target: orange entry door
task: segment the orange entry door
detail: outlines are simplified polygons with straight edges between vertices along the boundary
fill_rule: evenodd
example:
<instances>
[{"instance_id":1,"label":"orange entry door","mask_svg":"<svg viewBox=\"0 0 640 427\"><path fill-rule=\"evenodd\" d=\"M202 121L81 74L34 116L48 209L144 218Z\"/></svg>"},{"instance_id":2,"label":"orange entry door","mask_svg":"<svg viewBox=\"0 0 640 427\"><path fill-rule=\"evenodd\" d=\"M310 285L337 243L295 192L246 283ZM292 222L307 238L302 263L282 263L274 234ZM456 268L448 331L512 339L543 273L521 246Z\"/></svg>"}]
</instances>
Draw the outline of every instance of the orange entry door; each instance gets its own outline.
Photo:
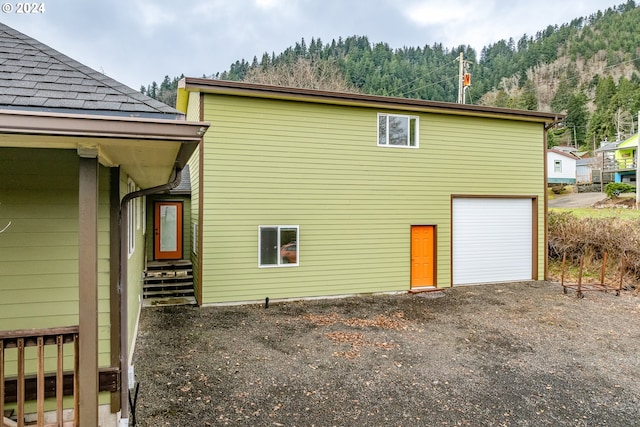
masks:
<instances>
[{"instance_id":1,"label":"orange entry door","mask_svg":"<svg viewBox=\"0 0 640 427\"><path fill-rule=\"evenodd\" d=\"M435 226L421 225L421 226L411 226L411 288L431 286L435 286Z\"/></svg>"},{"instance_id":2,"label":"orange entry door","mask_svg":"<svg viewBox=\"0 0 640 427\"><path fill-rule=\"evenodd\" d=\"M181 259L182 255L183 207L182 202L170 202L155 202L155 209L154 232L154 257L156 260L165 259Z\"/></svg>"}]
</instances>

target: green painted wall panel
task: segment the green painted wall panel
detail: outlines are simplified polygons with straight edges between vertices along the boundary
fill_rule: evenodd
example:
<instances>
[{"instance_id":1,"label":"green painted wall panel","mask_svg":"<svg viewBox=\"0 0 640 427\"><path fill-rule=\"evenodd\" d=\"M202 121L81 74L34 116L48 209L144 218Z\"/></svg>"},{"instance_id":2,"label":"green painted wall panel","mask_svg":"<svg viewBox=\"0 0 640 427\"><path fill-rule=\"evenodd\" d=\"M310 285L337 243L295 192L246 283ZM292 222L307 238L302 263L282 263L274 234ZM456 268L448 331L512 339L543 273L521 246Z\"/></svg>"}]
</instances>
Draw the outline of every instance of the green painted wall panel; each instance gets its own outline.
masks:
<instances>
[{"instance_id":1,"label":"green painted wall panel","mask_svg":"<svg viewBox=\"0 0 640 427\"><path fill-rule=\"evenodd\" d=\"M200 167L199 163L200 157L200 153L197 149L193 154L188 163L189 164L191 181L191 188L192 192L190 202L190 216L185 219L185 226L189 226L190 230L190 235L193 239L194 225L199 223L200 178ZM200 254L197 253L197 247L194 247L194 243L190 243L190 247L191 251L189 255L193 265L194 279L193 277L194 289L196 296L199 296L201 291L198 272L200 267ZM196 236L196 244L199 236Z\"/></svg>"},{"instance_id":2,"label":"green painted wall panel","mask_svg":"<svg viewBox=\"0 0 640 427\"><path fill-rule=\"evenodd\" d=\"M74 150L55 150L0 148L0 223L5 224L11 220L11 225L0 237L0 330L43 328L78 325L78 156ZM109 366L110 349L109 340L109 170L101 166L99 170L98 297L99 342L98 346L100 366ZM10 368L6 374L11 376L13 372Z\"/></svg>"},{"instance_id":3,"label":"green painted wall panel","mask_svg":"<svg viewBox=\"0 0 640 427\"><path fill-rule=\"evenodd\" d=\"M203 216L203 303L211 303L294 297L408 290L410 285L410 225L415 224L437 224L437 284L450 287L451 194L539 196L539 276L543 276L544 168L543 126L539 124L504 120L419 113L419 149L377 147L377 113L381 110L215 95L205 95L205 120L213 123L205 137L205 166L200 175L205 190ZM258 268L258 225L296 225L300 226L299 267Z\"/></svg>"},{"instance_id":4,"label":"green painted wall panel","mask_svg":"<svg viewBox=\"0 0 640 427\"><path fill-rule=\"evenodd\" d=\"M146 254L144 231L143 223L145 219L142 212L143 204L135 199L129 205L128 209L134 214L134 218L140 217L140 221L133 219L135 229L133 234L135 240L133 252L128 257L127 265L128 335L129 349L133 348L137 323L142 305L143 283L142 273L145 267L145 252ZM129 178L125 171L120 170L120 192L121 200L128 192Z\"/></svg>"}]
</instances>

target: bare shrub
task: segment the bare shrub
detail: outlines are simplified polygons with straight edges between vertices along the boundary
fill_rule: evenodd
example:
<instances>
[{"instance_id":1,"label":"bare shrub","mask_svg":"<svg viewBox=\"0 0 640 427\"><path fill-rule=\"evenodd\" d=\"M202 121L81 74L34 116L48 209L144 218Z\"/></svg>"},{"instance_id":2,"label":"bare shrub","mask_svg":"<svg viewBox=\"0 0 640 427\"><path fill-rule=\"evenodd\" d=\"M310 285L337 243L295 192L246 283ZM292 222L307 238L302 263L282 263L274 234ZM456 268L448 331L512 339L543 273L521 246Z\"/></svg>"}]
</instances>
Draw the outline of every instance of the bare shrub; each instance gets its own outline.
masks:
<instances>
[{"instance_id":1,"label":"bare shrub","mask_svg":"<svg viewBox=\"0 0 640 427\"><path fill-rule=\"evenodd\" d=\"M613 267L607 271L615 272L624 257L627 270L636 280L640 279L640 221L625 220L618 218L579 218L567 212L560 213L550 212L548 218L549 231L548 236L549 259L560 261L565 253L568 261L577 265L582 256L587 266L602 262L604 254L608 253L608 264Z\"/></svg>"}]
</instances>

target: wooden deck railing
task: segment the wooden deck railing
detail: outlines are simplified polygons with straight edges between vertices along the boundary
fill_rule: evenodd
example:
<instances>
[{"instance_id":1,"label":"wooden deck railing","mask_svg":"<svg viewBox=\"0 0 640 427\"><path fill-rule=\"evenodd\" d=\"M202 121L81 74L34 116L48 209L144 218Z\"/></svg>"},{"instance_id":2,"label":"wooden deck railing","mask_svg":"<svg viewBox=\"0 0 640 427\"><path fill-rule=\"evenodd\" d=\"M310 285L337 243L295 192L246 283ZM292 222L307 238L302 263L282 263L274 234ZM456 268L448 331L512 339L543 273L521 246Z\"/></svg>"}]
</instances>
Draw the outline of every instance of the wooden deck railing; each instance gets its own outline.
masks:
<instances>
[{"instance_id":1,"label":"wooden deck railing","mask_svg":"<svg viewBox=\"0 0 640 427\"><path fill-rule=\"evenodd\" d=\"M37 410L36 416L37 426L45 426L44 409L45 398L55 396L56 400L56 426L63 426L63 396L71 393L65 393L65 377L63 360L64 356L64 344L73 343L73 371L71 387L74 398L74 417L73 426L77 426L78 392L78 326L57 328L4 331L0 331L0 427L5 426L5 403L15 403L18 427L25 427L25 401L36 400ZM55 374L45 378L45 346L56 346L56 365ZM16 367L16 378L6 378L8 356L9 352L14 352ZM36 347L36 354L35 369L31 366L26 367L25 352L26 347ZM34 381L33 376L25 372L36 372ZM35 397L31 388L35 384ZM53 393L49 390L53 388Z\"/></svg>"},{"instance_id":2,"label":"wooden deck railing","mask_svg":"<svg viewBox=\"0 0 640 427\"><path fill-rule=\"evenodd\" d=\"M632 170L636 169L636 159L631 157L627 158L611 159L607 159L603 162L604 170L611 171L617 171Z\"/></svg>"}]
</instances>

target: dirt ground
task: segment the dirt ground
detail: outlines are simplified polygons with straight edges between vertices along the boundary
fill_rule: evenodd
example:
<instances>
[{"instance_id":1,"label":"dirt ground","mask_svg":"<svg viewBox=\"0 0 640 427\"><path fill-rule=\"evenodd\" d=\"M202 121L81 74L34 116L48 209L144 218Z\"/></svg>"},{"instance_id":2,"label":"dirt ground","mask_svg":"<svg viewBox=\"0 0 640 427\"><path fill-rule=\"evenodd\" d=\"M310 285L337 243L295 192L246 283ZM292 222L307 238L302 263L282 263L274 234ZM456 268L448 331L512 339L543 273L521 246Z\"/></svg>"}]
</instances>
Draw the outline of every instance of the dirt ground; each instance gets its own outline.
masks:
<instances>
[{"instance_id":1,"label":"dirt ground","mask_svg":"<svg viewBox=\"0 0 640 427\"><path fill-rule=\"evenodd\" d=\"M227 307L156 307L143 309L134 362L139 391L135 412L138 426L573 426L631 426L640 424L640 296L627 290L617 297L612 293L590 292L581 300L573 293L564 296L559 283L537 282L460 287L432 294L367 296L338 299L278 303Z\"/></svg>"}]
</instances>

